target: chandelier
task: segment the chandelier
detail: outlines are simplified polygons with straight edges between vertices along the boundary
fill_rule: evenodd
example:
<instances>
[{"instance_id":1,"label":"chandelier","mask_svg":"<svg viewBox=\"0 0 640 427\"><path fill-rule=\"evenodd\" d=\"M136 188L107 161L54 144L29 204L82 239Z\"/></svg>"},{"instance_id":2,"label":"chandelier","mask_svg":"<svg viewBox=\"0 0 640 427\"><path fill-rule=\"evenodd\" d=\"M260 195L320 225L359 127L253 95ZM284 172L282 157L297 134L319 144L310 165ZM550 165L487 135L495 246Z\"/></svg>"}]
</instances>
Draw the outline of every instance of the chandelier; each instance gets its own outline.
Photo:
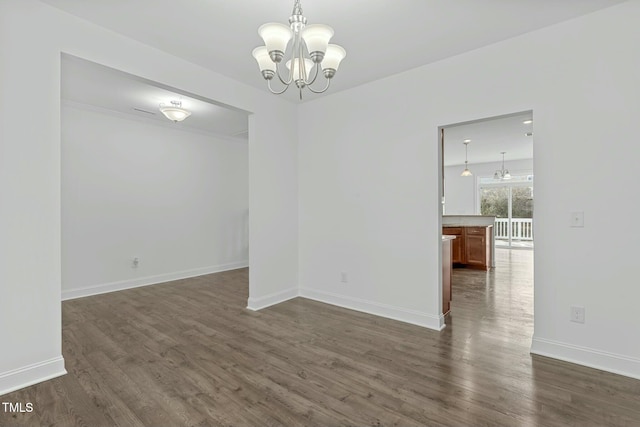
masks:
<instances>
[{"instance_id":1,"label":"chandelier","mask_svg":"<svg viewBox=\"0 0 640 427\"><path fill-rule=\"evenodd\" d=\"M301 100L304 87L315 93L322 93L327 90L342 60L346 55L346 51L340 46L328 43L335 31L330 27L322 24L306 25L307 19L303 16L300 0L295 0L292 15L289 19L289 26L278 23L268 23L259 27L258 32L266 45L255 48L252 53L258 64L263 77L267 82L269 90L275 94L283 94L293 82L299 90ZM291 39L293 39L291 58L284 64L289 71L285 79L281 71L281 63ZM318 89L311 87L317 80L320 68L326 81L324 88ZM273 88L271 83L276 75L284 87L277 90Z\"/></svg>"},{"instance_id":2,"label":"chandelier","mask_svg":"<svg viewBox=\"0 0 640 427\"><path fill-rule=\"evenodd\" d=\"M506 152L501 152L502 156L502 168L501 170L497 170L494 174L494 179L501 180L507 180L511 179L511 176L509 172L504 166L504 156Z\"/></svg>"}]
</instances>

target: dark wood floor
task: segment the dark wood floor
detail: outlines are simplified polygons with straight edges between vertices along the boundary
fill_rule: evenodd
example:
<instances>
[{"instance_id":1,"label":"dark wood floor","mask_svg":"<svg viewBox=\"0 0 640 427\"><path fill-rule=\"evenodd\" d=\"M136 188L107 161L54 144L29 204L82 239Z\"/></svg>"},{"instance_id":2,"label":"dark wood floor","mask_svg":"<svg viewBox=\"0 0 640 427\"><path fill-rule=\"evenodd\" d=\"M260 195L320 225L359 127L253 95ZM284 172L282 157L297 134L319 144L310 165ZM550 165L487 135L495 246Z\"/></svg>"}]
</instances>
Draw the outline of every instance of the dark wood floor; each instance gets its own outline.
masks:
<instances>
[{"instance_id":1,"label":"dark wood floor","mask_svg":"<svg viewBox=\"0 0 640 427\"><path fill-rule=\"evenodd\" d=\"M0 425L5 426L309 426L623 426L640 426L640 381L528 354L532 332L532 252L499 250L496 270L489 272L460 269L454 271L452 312L446 330L439 332L299 298L259 312L246 311L248 270L244 269L65 302L63 306L63 350L69 375L0 397L0 402L33 402L34 412L15 415L0 412Z\"/></svg>"}]
</instances>

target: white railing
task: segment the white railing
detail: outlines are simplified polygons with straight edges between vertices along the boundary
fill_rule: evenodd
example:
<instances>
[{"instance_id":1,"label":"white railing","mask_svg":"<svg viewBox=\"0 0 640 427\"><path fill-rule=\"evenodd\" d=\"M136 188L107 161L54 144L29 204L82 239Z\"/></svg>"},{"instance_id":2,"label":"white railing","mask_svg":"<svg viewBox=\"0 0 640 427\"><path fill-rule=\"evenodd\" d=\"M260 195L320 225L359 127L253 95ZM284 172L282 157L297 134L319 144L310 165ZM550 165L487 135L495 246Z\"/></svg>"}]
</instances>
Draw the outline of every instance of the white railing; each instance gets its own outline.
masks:
<instances>
[{"instance_id":1,"label":"white railing","mask_svg":"<svg viewBox=\"0 0 640 427\"><path fill-rule=\"evenodd\" d=\"M533 235L532 218L513 218L511 221L511 236L512 240L533 240ZM495 218L494 233L496 239L505 240L509 238L509 218Z\"/></svg>"}]
</instances>

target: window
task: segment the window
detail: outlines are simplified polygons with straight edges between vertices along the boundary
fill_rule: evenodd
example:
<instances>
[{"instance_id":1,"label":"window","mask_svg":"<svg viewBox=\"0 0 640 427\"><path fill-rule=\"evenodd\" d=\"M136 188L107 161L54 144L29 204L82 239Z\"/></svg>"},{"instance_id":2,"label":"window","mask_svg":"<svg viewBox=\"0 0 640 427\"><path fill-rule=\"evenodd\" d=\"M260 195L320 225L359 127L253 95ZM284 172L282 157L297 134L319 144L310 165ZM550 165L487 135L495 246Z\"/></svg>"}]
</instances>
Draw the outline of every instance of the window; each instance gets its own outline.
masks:
<instances>
[{"instance_id":1,"label":"window","mask_svg":"<svg viewBox=\"0 0 640 427\"><path fill-rule=\"evenodd\" d=\"M479 211L481 215L490 215L496 217L494 232L497 246L533 248L533 175L518 175L509 180L496 180L491 177L480 177L479 182Z\"/></svg>"}]
</instances>

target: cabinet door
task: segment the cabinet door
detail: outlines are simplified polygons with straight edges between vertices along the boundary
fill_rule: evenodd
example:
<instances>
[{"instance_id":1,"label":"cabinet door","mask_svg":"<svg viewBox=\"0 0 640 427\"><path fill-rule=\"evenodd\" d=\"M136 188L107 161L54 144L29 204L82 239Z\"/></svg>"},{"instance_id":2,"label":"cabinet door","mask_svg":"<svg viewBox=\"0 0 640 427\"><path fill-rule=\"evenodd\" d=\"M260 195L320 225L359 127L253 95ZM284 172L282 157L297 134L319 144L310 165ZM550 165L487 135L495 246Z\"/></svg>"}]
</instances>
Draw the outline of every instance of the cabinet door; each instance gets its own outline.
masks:
<instances>
[{"instance_id":1,"label":"cabinet door","mask_svg":"<svg viewBox=\"0 0 640 427\"><path fill-rule=\"evenodd\" d=\"M452 240L452 263L457 264L461 264L465 263L465 249L464 234L456 235L456 239Z\"/></svg>"},{"instance_id":2,"label":"cabinet door","mask_svg":"<svg viewBox=\"0 0 640 427\"><path fill-rule=\"evenodd\" d=\"M451 283L452 273L452 242L456 240L455 238L453 241L447 240L442 242L442 253L443 273L442 278L443 288L442 293L443 299L442 312L445 316L450 310L450 303L452 295Z\"/></svg>"},{"instance_id":3,"label":"cabinet door","mask_svg":"<svg viewBox=\"0 0 640 427\"><path fill-rule=\"evenodd\" d=\"M465 235L465 247L466 263L469 265L481 266L486 269L487 263L487 235L486 228L478 227L467 227Z\"/></svg>"},{"instance_id":4,"label":"cabinet door","mask_svg":"<svg viewBox=\"0 0 640 427\"><path fill-rule=\"evenodd\" d=\"M455 264L461 264L465 263L465 256L464 229L461 227L443 227L443 235L451 235L457 237L452 242L452 262Z\"/></svg>"}]
</instances>

